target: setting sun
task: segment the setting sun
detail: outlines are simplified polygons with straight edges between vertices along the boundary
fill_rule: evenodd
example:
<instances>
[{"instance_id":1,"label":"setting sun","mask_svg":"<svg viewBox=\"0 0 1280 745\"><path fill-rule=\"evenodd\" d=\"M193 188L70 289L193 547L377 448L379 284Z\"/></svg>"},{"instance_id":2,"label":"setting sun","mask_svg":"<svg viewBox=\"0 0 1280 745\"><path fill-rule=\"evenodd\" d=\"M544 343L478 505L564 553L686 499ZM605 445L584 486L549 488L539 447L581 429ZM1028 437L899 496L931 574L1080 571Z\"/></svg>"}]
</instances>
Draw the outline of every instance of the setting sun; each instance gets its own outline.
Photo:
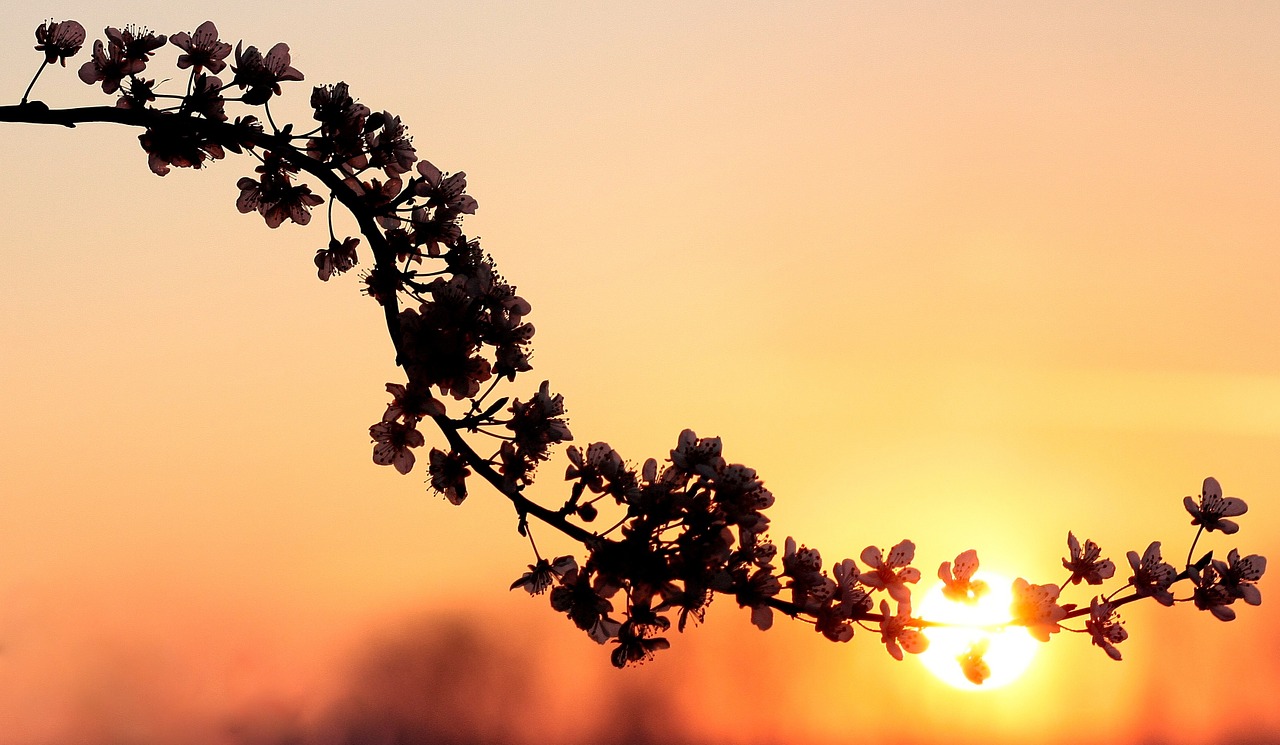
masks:
<instances>
[{"instance_id":1,"label":"setting sun","mask_svg":"<svg viewBox=\"0 0 1280 745\"><path fill-rule=\"evenodd\" d=\"M1016 680L1028 667L1037 649L1037 643L1022 626L994 628L1010 619L1011 581L1000 575L988 572L977 572L976 579L985 581L989 589L972 603L948 599L943 592L945 584L939 583L923 596L918 613L922 618L954 625L927 629L926 634L930 641L928 649L919 656L929 670L943 681L957 688L972 690L998 688Z\"/></svg>"}]
</instances>

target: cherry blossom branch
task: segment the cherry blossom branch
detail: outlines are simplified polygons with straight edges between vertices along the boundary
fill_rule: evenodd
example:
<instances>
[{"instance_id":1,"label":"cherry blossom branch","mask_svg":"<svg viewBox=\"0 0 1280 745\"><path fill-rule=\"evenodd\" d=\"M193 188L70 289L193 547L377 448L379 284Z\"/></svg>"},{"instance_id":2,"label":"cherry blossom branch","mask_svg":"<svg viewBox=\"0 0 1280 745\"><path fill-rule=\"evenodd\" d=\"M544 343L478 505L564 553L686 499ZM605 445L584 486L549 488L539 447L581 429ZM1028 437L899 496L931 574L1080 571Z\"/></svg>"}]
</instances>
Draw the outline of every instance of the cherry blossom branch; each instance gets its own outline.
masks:
<instances>
[{"instance_id":1,"label":"cherry blossom branch","mask_svg":"<svg viewBox=\"0 0 1280 745\"><path fill-rule=\"evenodd\" d=\"M774 611L811 624L830 641L849 642L856 627L877 629L887 650L899 660L928 646L927 629L968 624L912 616L912 588L922 579L911 540L884 550L873 546L826 569L819 552L786 538L781 557L767 533L773 496L753 469L724 460L721 441L684 430L662 467L654 458L635 468L604 441L567 449L570 496L555 510L523 494L553 447L572 440L561 397L545 381L531 398L485 402L499 385L529 371L530 306L497 272L492 258L461 232L461 219L477 210L463 173L447 174L418 157L400 117L372 111L351 97L345 83L315 87L310 98L317 126L301 136L272 119L268 101L282 92L280 83L303 80L283 42L265 52L237 44L230 82L218 78L231 51L211 21L170 37L133 27L108 29L78 73L81 80L119 98L115 105L57 109L27 98L44 68L78 53L86 35L78 22L42 23L35 33L44 61L17 106L0 106L0 121L73 127L90 121L138 127L150 170L163 177L173 166L198 168L231 152L252 154L258 176L240 178L239 212L259 214L272 229L287 221L305 226L322 198L294 179L304 173L320 181L328 195L328 246L313 257L320 280L327 280L356 267L362 237L374 259L362 290L378 302L405 383L387 383L392 400L379 422L370 427L374 462L409 474L426 439L417 426L429 419L441 433L448 450L430 449L429 485L456 506L467 498L469 477L477 476L514 505L519 533L528 537L536 561L512 586L538 595L550 590L550 604L599 643L614 642L613 664L640 663L670 645L662 632L701 619L715 594L732 597L761 629L770 628ZM1190 563L1203 532L1236 533L1234 518L1247 510L1243 500L1223 497L1217 480L1207 478L1198 501L1186 496L1184 506L1199 527L1181 573L1162 561L1159 542L1127 555L1133 574L1125 585L1082 606L1058 602L1066 585L1102 585L1117 568L1095 543L1068 534L1067 581L1060 586L1015 579L1008 619L975 625L982 629L1022 626L1043 642L1067 620L1087 616L1084 632L1113 659L1121 659L1115 645L1127 638L1115 610L1147 597L1166 607L1175 602L1169 587L1186 580L1195 587L1188 600L1222 620L1234 619L1234 601L1258 605L1265 558L1231 551L1224 562L1209 555ZM938 567L945 597L957 603L977 604L989 588L977 577L978 553L971 549ZM183 96L160 93L141 73L166 40L183 51L176 66L191 70ZM582 545L588 554L581 566L572 556L541 557L531 534L530 517ZM338 240L331 214L335 200L353 216L360 236ZM262 106L271 132L252 114L228 120L225 105ZM584 527L599 517L599 503L622 514L603 533ZM981 652L970 652L961 662L970 680L984 680ZM493 436L502 444L486 458L463 433ZM463 417L449 417L447 399L470 402ZM169 110L150 107L159 98L182 101ZM444 263L437 271L411 269L428 261ZM232 86L244 92L233 99L222 94Z\"/></svg>"}]
</instances>

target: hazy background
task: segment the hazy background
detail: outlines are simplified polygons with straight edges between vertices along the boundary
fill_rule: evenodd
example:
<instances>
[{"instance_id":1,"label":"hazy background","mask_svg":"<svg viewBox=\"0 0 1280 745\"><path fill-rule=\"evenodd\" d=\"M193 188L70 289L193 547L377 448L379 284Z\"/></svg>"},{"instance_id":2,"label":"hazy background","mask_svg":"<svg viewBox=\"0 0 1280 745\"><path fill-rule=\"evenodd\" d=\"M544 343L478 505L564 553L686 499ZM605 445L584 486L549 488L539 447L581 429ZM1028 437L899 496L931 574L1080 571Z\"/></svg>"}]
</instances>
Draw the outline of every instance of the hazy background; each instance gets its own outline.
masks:
<instances>
[{"instance_id":1,"label":"hazy background","mask_svg":"<svg viewBox=\"0 0 1280 745\"><path fill-rule=\"evenodd\" d=\"M1124 552L1163 539L1168 560L1180 561L1194 532L1180 503L1209 474L1252 507L1236 537L1212 536L1206 547L1279 554L1280 312L1280 9L1271 3L533 3L219 4L62 2L39 11L90 29L137 22L169 34L215 19L223 38L265 47L287 40L306 82L289 84L276 119L308 120L310 86L345 79L363 103L404 117L420 155L449 171L465 170L481 209L467 223L534 307L536 370L510 392L525 397L545 376L565 395L578 441L607 440L634 461L667 454L682 427L725 438L727 458L757 467L775 493L774 532L821 548L828 563L910 536L926 571L972 546L992 569L1058 583L1067 529L1099 541L1127 578ZM236 182L254 163L233 156L204 171L152 176L132 130L104 125L68 129L3 125L0 144L6 172L0 330L0 745L257 745L415 742L1043 742L1204 743L1280 741L1280 606L1264 578L1265 604L1227 625L1191 608L1126 607L1125 662L1116 664L1082 638L1054 639L1018 686L974 695L947 689L913 660L896 664L870 632L840 647L791 622L760 635L731 601L716 601L708 622L645 668L614 672L601 650L539 600L505 589L532 559L506 504L480 490L460 509L371 460L367 427L380 416L396 373L376 304L359 296L354 275L319 283L310 256L327 241L323 219L274 231L235 210ZM15 104L40 61L31 31L47 16L7 9L4 89ZM33 95L55 106L111 102L74 77L86 54L47 72ZM559 499L560 459L545 466L537 495ZM183 84L168 46L147 73Z\"/></svg>"}]
</instances>

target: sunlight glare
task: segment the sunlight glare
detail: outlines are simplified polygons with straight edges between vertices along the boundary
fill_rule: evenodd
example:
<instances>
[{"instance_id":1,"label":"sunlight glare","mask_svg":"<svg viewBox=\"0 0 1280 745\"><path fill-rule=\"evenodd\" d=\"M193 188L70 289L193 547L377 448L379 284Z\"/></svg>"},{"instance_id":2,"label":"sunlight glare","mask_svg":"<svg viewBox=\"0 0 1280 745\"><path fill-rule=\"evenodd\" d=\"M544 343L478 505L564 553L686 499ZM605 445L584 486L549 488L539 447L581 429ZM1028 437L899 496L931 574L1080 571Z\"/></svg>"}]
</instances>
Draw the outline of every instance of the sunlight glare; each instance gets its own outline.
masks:
<instances>
[{"instance_id":1,"label":"sunlight glare","mask_svg":"<svg viewBox=\"0 0 1280 745\"><path fill-rule=\"evenodd\" d=\"M938 583L927 592L921 601L918 612L921 618L950 623L958 626L925 629L930 645L919 657L929 670L943 681L959 689L980 690L1002 687L1018 678L1028 667L1039 645L1023 627L1008 627L1000 630L986 628L1009 620L1012 597L1011 580L994 573L979 571L974 578L986 582L990 589L972 604L950 600L943 595L944 583ZM990 677L976 685L966 676L965 665L975 666L983 663L989 667Z\"/></svg>"}]
</instances>

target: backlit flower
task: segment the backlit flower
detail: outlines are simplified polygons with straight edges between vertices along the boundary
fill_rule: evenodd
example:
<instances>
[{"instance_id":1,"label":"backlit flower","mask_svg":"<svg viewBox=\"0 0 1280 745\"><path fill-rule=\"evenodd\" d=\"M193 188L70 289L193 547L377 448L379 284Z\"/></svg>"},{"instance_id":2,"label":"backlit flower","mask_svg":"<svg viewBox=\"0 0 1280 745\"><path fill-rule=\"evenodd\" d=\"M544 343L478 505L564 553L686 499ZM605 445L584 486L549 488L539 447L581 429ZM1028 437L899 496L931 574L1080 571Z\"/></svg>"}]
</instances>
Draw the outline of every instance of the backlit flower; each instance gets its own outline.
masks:
<instances>
[{"instance_id":1,"label":"backlit flower","mask_svg":"<svg viewBox=\"0 0 1280 745\"><path fill-rule=\"evenodd\" d=\"M915 628L908 628L907 624L910 620L910 604L899 602L897 614L890 616L887 600L881 600L880 607L882 617L880 628L882 640L891 656L900 661L904 659L903 651L917 655L927 649L929 641L925 635Z\"/></svg>"},{"instance_id":2,"label":"backlit flower","mask_svg":"<svg viewBox=\"0 0 1280 745\"><path fill-rule=\"evenodd\" d=\"M291 66L291 59L288 45L282 42L273 46L264 57L254 45L242 50L238 43L235 50L235 59L233 84L245 89L242 99L245 103L253 105L265 103L273 95L279 95L281 91L279 83L286 81L300 81L304 79L303 73Z\"/></svg>"},{"instance_id":3,"label":"backlit flower","mask_svg":"<svg viewBox=\"0 0 1280 745\"><path fill-rule=\"evenodd\" d=\"M158 35L146 28L129 25L122 30L108 27L105 31L109 42L121 48L126 59L140 63L139 72L156 50L165 45L167 38L164 34Z\"/></svg>"},{"instance_id":4,"label":"backlit flower","mask_svg":"<svg viewBox=\"0 0 1280 745\"><path fill-rule=\"evenodd\" d=\"M1068 545L1071 557L1062 559L1063 566L1071 571L1070 583L1078 584L1082 579L1091 585L1098 585L1115 574L1115 564L1110 559L1100 559L1100 547L1091 540L1087 540L1082 548L1078 540L1070 531L1068 537Z\"/></svg>"},{"instance_id":5,"label":"backlit flower","mask_svg":"<svg viewBox=\"0 0 1280 745\"><path fill-rule=\"evenodd\" d=\"M86 37L86 31L78 21L70 20L56 22L51 20L41 24L34 33L38 42L34 50L45 52L45 64L51 64L56 61L65 67L67 58L76 54L81 48Z\"/></svg>"},{"instance_id":6,"label":"backlit flower","mask_svg":"<svg viewBox=\"0 0 1280 745\"><path fill-rule=\"evenodd\" d=\"M1198 609L1208 611L1218 619L1225 622L1234 620L1236 616L1235 610L1229 607L1236 599L1225 585L1220 582L1221 578L1215 566L1211 564L1199 570L1193 569L1188 572L1194 587L1192 600Z\"/></svg>"},{"instance_id":7,"label":"backlit flower","mask_svg":"<svg viewBox=\"0 0 1280 745\"><path fill-rule=\"evenodd\" d=\"M1266 570L1266 558L1258 555L1251 555L1241 558L1237 549L1232 549L1228 555L1227 561L1214 560L1213 565L1220 578L1220 583L1233 598L1243 599L1249 605L1258 606L1261 602L1261 593L1254 583L1258 581Z\"/></svg>"},{"instance_id":8,"label":"backlit flower","mask_svg":"<svg viewBox=\"0 0 1280 745\"><path fill-rule=\"evenodd\" d=\"M459 505L467 498L466 478L471 474L461 453L451 451L447 453L433 447L429 455L429 481L432 488L443 495L452 505Z\"/></svg>"},{"instance_id":9,"label":"backlit flower","mask_svg":"<svg viewBox=\"0 0 1280 745\"><path fill-rule=\"evenodd\" d=\"M1140 558L1135 551L1128 551L1127 556L1133 572L1129 581L1139 596L1150 596L1162 605L1169 606L1173 605L1173 595L1168 589L1176 579L1177 573L1176 569L1162 560L1160 541L1151 543Z\"/></svg>"},{"instance_id":10,"label":"backlit flower","mask_svg":"<svg viewBox=\"0 0 1280 745\"><path fill-rule=\"evenodd\" d=\"M570 570L577 571L577 563L573 556L560 556L551 561L544 558L539 559L535 565L528 565L529 571L525 573L510 586L511 590L522 588L532 595L541 594L551 587L555 580L567 574Z\"/></svg>"},{"instance_id":11,"label":"backlit flower","mask_svg":"<svg viewBox=\"0 0 1280 745\"><path fill-rule=\"evenodd\" d=\"M900 603L910 602L910 589L906 587L906 583L917 583L921 577L920 571L913 567L908 566L914 557L915 545L909 540L903 540L889 551L887 558L883 556L880 548L873 546L866 547L860 555L862 562L868 565L870 570L860 575L860 581L867 586L877 589L887 590L890 596Z\"/></svg>"},{"instance_id":12,"label":"backlit flower","mask_svg":"<svg viewBox=\"0 0 1280 745\"><path fill-rule=\"evenodd\" d=\"M957 556L953 566L952 562L944 562L939 566L938 576L944 583L942 592L945 597L956 602L975 603L988 589L987 584L980 580L971 579L979 566L979 560L975 549L969 549Z\"/></svg>"},{"instance_id":13,"label":"backlit flower","mask_svg":"<svg viewBox=\"0 0 1280 745\"><path fill-rule=\"evenodd\" d=\"M112 40L104 47L102 40L95 40L91 58L82 65L78 72L78 76L84 83L92 85L100 82L104 93L111 94L118 90L123 79L128 76L142 71L145 67L145 62L126 57L124 47Z\"/></svg>"},{"instance_id":14,"label":"backlit flower","mask_svg":"<svg viewBox=\"0 0 1280 745\"><path fill-rule=\"evenodd\" d=\"M193 33L181 32L172 35L168 41L183 50L176 63L178 68L183 69L194 67L196 72L206 69L214 75L226 67L225 58L231 53L231 44L220 41L215 24L211 21L204 21Z\"/></svg>"},{"instance_id":15,"label":"backlit flower","mask_svg":"<svg viewBox=\"0 0 1280 745\"><path fill-rule=\"evenodd\" d=\"M976 685L981 685L991 677L991 669L984 657L989 647L990 639L984 637L970 644L964 653L956 658L967 680Z\"/></svg>"},{"instance_id":16,"label":"backlit flower","mask_svg":"<svg viewBox=\"0 0 1280 745\"><path fill-rule=\"evenodd\" d=\"M1093 644L1100 647L1114 660L1121 661L1121 654L1115 645L1126 640L1128 636L1127 631L1123 628L1113 605L1109 602L1102 601L1099 597L1094 597L1090 604L1090 616L1086 623L1086 629L1091 636Z\"/></svg>"},{"instance_id":17,"label":"backlit flower","mask_svg":"<svg viewBox=\"0 0 1280 745\"><path fill-rule=\"evenodd\" d=\"M1239 530L1238 524L1225 518L1242 515L1247 512L1247 505L1243 500L1236 498L1224 498L1218 481L1211 476L1204 480L1199 504L1190 496L1184 497L1184 507L1192 516L1191 525L1202 525L1205 530L1219 530L1226 534L1233 534Z\"/></svg>"},{"instance_id":18,"label":"backlit flower","mask_svg":"<svg viewBox=\"0 0 1280 745\"><path fill-rule=\"evenodd\" d=\"M1060 629L1058 622L1066 617L1067 611L1056 603L1060 591L1058 586L1052 584L1036 585L1028 583L1025 579L1018 578L1013 581L1013 599L1010 610L1012 621L1024 625L1032 636L1042 642L1048 642L1051 633L1057 633Z\"/></svg>"},{"instance_id":19,"label":"backlit flower","mask_svg":"<svg viewBox=\"0 0 1280 745\"><path fill-rule=\"evenodd\" d=\"M573 437L565 420L561 418L564 414L563 395L549 393L549 381L544 381L531 399L523 403L517 398L510 408L512 417L506 425L514 434L515 443L519 450L539 460L546 458L549 446L564 441L572 441Z\"/></svg>"},{"instance_id":20,"label":"backlit flower","mask_svg":"<svg viewBox=\"0 0 1280 745\"><path fill-rule=\"evenodd\" d=\"M383 421L370 427L370 434L375 443L373 451L373 461L379 465L393 465L399 473L406 474L413 468L415 456L411 449L424 445L425 439L421 432L411 426L398 422L387 422Z\"/></svg>"},{"instance_id":21,"label":"backlit flower","mask_svg":"<svg viewBox=\"0 0 1280 745\"><path fill-rule=\"evenodd\" d=\"M323 281L327 281L331 276L344 273L358 264L358 256L355 249L360 242L360 238L348 237L341 242L332 239L327 249L318 250L314 258L318 276Z\"/></svg>"}]
</instances>

